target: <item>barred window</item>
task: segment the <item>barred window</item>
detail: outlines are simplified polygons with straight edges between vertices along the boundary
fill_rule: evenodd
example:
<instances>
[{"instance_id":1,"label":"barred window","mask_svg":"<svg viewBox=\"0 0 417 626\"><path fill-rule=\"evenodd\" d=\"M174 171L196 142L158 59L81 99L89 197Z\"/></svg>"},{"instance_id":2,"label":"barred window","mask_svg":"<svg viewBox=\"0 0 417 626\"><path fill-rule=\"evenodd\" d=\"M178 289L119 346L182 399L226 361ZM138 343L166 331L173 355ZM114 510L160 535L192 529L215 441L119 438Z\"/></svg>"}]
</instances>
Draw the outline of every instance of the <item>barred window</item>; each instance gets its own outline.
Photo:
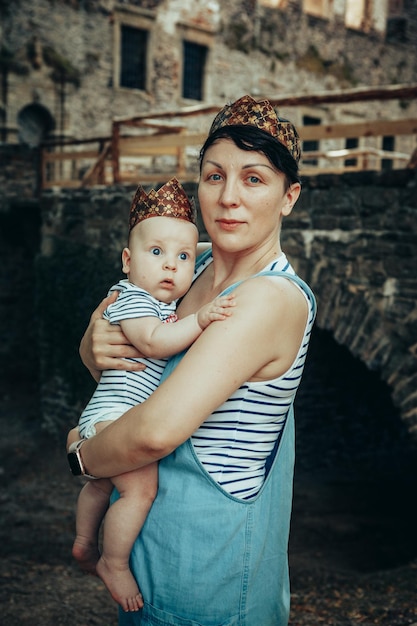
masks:
<instances>
[{"instance_id":1,"label":"barred window","mask_svg":"<svg viewBox=\"0 0 417 626\"><path fill-rule=\"evenodd\" d=\"M384 136L382 139L382 149L385 151L395 151L395 136ZM385 170L389 170L393 169L393 160L388 158L381 160L381 169Z\"/></svg>"},{"instance_id":2,"label":"barred window","mask_svg":"<svg viewBox=\"0 0 417 626\"><path fill-rule=\"evenodd\" d=\"M318 151L320 146L318 140L304 140L302 148L303 152ZM308 126L313 126L321 124L321 120L322 119L306 115L303 118L303 125ZM304 159L302 163L309 165L318 165L318 161L316 158Z\"/></svg>"},{"instance_id":3,"label":"barred window","mask_svg":"<svg viewBox=\"0 0 417 626\"><path fill-rule=\"evenodd\" d=\"M353 149L358 147L359 146L359 142L358 138L346 138L345 143L345 148L348 149ZM358 162L356 157L352 157L354 158L345 159L345 166L356 166Z\"/></svg>"},{"instance_id":4,"label":"barred window","mask_svg":"<svg viewBox=\"0 0 417 626\"><path fill-rule=\"evenodd\" d=\"M205 66L207 51L207 47L188 41L183 41L183 75L182 94L183 98L198 100L203 100L204 95L203 90Z\"/></svg>"},{"instance_id":5,"label":"barred window","mask_svg":"<svg viewBox=\"0 0 417 626\"><path fill-rule=\"evenodd\" d=\"M120 86L128 88L145 90L146 86L146 72L148 31L129 26L121 25L121 43Z\"/></svg>"}]
</instances>

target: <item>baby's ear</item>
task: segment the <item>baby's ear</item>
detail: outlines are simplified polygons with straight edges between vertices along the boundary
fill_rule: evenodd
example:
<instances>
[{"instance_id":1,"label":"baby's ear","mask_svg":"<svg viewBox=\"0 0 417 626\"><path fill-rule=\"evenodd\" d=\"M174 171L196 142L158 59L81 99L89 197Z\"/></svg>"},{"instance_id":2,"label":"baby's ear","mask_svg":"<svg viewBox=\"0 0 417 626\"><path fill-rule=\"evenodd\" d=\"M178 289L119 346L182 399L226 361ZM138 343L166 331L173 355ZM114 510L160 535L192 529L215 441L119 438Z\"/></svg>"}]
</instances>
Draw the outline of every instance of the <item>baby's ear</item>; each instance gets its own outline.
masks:
<instances>
[{"instance_id":1,"label":"baby's ear","mask_svg":"<svg viewBox=\"0 0 417 626\"><path fill-rule=\"evenodd\" d=\"M127 275L130 271L130 264L131 256L129 248L124 248L122 252L122 271Z\"/></svg>"}]
</instances>

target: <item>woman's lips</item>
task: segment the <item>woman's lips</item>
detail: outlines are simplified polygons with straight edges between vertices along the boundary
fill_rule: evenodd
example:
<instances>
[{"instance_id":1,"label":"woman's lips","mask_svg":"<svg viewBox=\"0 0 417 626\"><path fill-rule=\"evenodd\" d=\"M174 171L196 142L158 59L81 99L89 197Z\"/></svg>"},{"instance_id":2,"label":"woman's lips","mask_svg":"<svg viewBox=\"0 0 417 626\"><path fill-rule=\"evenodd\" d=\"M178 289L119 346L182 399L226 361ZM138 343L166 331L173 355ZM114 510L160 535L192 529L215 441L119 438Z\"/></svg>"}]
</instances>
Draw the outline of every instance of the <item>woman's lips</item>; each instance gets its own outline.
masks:
<instances>
[{"instance_id":1,"label":"woman's lips","mask_svg":"<svg viewBox=\"0 0 417 626\"><path fill-rule=\"evenodd\" d=\"M237 228L243 223L235 220L226 220L222 219L217 222L219 225L223 230L232 231L237 229Z\"/></svg>"}]
</instances>

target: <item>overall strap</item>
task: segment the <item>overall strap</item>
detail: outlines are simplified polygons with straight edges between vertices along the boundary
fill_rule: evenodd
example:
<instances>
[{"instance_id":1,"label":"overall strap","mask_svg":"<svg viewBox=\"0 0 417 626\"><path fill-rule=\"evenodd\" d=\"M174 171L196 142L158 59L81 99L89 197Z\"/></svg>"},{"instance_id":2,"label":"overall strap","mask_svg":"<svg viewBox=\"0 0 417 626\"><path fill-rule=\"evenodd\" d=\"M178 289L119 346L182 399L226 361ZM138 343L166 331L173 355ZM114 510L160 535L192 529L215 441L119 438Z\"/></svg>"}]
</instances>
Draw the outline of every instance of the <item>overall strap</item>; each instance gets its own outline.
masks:
<instances>
[{"instance_id":1,"label":"overall strap","mask_svg":"<svg viewBox=\"0 0 417 626\"><path fill-rule=\"evenodd\" d=\"M269 271L262 271L250 277L253 278L263 276L282 277L291 281L297 284L304 292L311 303L312 309L312 314L315 315L316 309L316 300L314 295L312 291L308 285L297 275L286 271L277 271L271 270ZM220 295L227 295L233 290L248 279L244 279L233 284L226 288Z\"/></svg>"}]
</instances>

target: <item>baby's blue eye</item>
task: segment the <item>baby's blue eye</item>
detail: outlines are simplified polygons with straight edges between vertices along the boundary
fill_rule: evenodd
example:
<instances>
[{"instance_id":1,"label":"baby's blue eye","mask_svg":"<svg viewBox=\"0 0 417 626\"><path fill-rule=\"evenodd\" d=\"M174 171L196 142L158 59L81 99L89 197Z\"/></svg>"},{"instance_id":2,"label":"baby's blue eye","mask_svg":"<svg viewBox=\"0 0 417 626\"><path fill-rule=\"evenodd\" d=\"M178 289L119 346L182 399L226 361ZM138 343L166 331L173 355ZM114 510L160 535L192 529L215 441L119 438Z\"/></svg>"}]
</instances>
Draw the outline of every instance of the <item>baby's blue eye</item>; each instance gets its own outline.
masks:
<instances>
[{"instance_id":1,"label":"baby's blue eye","mask_svg":"<svg viewBox=\"0 0 417 626\"><path fill-rule=\"evenodd\" d=\"M152 254L157 256L161 254L161 249L157 247L153 248L152 248L151 252Z\"/></svg>"},{"instance_id":2,"label":"baby's blue eye","mask_svg":"<svg viewBox=\"0 0 417 626\"><path fill-rule=\"evenodd\" d=\"M189 256L186 252L183 252L179 254L180 261L181 260L186 260L190 257Z\"/></svg>"}]
</instances>

